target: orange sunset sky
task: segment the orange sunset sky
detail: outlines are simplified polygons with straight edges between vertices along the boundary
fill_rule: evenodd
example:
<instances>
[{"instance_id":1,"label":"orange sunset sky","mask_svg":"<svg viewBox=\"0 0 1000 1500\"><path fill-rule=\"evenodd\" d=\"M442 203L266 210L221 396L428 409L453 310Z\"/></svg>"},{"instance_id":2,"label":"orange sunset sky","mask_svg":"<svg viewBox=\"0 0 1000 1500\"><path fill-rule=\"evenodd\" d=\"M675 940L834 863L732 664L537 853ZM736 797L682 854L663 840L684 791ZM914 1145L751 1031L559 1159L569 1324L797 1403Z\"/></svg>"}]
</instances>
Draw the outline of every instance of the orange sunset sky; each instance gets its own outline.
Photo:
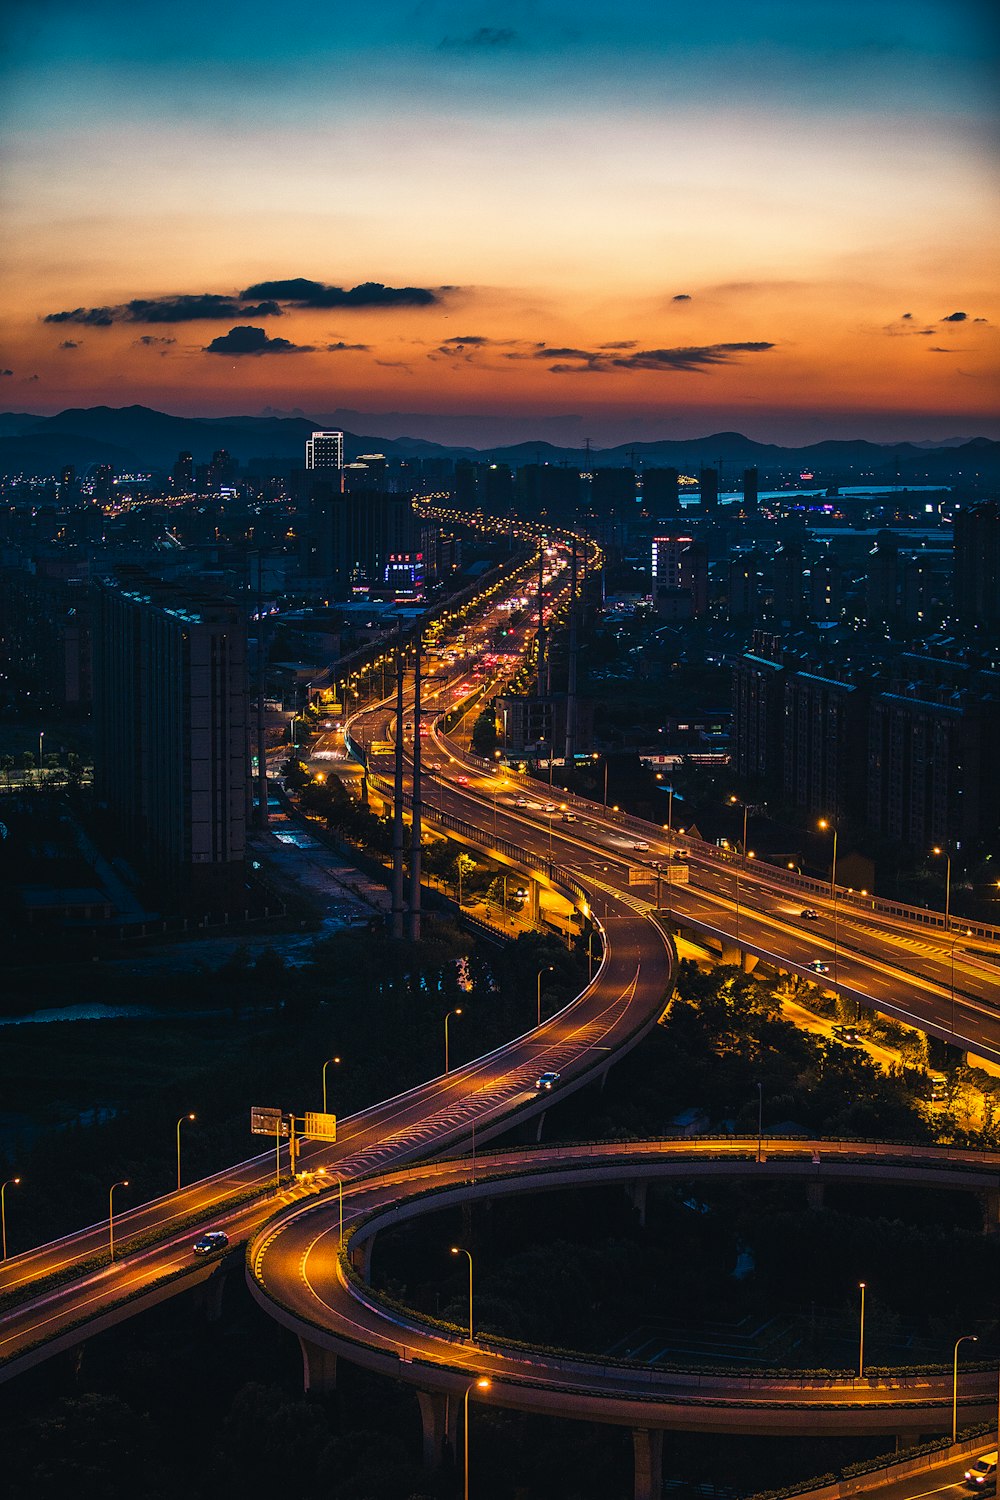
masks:
<instances>
[{"instance_id":1,"label":"orange sunset sky","mask_svg":"<svg viewBox=\"0 0 1000 1500\"><path fill-rule=\"evenodd\" d=\"M623 441L736 428L758 439L998 437L997 136L993 88L996 32L986 7L969 3L714 4L681 18L664 4L377 4L365 13L287 6L73 4L13 5L8 25L4 163L7 254L0 322L3 409L54 413L67 406L141 403L188 415L287 410L402 414L396 425L417 437L419 416L481 434Z\"/></svg>"}]
</instances>

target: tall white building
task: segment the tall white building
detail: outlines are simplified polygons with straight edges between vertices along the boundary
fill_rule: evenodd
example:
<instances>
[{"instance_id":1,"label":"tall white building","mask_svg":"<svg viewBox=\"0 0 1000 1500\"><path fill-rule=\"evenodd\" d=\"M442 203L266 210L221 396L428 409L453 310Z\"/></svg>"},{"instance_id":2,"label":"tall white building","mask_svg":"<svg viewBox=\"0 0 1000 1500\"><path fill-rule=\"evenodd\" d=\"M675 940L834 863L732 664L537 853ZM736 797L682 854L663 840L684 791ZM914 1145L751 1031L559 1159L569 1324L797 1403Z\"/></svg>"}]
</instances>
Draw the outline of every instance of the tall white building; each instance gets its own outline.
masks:
<instances>
[{"instance_id":1,"label":"tall white building","mask_svg":"<svg viewBox=\"0 0 1000 1500\"><path fill-rule=\"evenodd\" d=\"M344 463L344 443L342 431L316 431L306 440L305 470L342 470Z\"/></svg>"}]
</instances>

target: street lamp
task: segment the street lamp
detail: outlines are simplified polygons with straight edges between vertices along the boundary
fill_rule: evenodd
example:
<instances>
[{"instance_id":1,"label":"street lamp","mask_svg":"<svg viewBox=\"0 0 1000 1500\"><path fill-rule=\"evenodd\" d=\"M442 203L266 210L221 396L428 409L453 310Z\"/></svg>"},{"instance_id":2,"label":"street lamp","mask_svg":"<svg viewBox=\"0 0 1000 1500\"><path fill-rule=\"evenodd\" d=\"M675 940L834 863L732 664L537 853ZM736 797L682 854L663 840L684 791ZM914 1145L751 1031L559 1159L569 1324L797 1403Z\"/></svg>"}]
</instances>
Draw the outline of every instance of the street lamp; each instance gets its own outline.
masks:
<instances>
[{"instance_id":1,"label":"street lamp","mask_svg":"<svg viewBox=\"0 0 1000 1500\"><path fill-rule=\"evenodd\" d=\"M452 1246L450 1253L456 1256L465 1255L469 1263L469 1341L474 1343L473 1298L473 1263L471 1252L464 1248Z\"/></svg>"},{"instance_id":2,"label":"street lamp","mask_svg":"<svg viewBox=\"0 0 1000 1500\"><path fill-rule=\"evenodd\" d=\"M818 820L818 828L832 831L833 839L830 890L833 908L834 985L839 984L839 973L838 969L839 949L838 908L836 875L838 840L838 828L836 816L832 820L824 818ZM860 1007L857 1012L860 1016Z\"/></svg>"},{"instance_id":3,"label":"street lamp","mask_svg":"<svg viewBox=\"0 0 1000 1500\"><path fill-rule=\"evenodd\" d=\"M340 1065L341 1059L338 1055L330 1058L323 1064L322 1073L322 1091L323 1113L328 1113L327 1105L328 1101L327 1084L327 1069L331 1064Z\"/></svg>"},{"instance_id":4,"label":"street lamp","mask_svg":"<svg viewBox=\"0 0 1000 1500\"><path fill-rule=\"evenodd\" d=\"M0 1231L2 1231L2 1260L6 1262L7 1254L6 1220L5 1207L5 1190L8 1185L20 1185L21 1179L17 1176L3 1182L0 1188Z\"/></svg>"},{"instance_id":5,"label":"street lamp","mask_svg":"<svg viewBox=\"0 0 1000 1500\"><path fill-rule=\"evenodd\" d=\"M537 977L537 1024L540 1028L541 1022L541 986L542 976L546 973L550 973L554 971L554 965L549 965L539 970Z\"/></svg>"},{"instance_id":6,"label":"street lamp","mask_svg":"<svg viewBox=\"0 0 1000 1500\"><path fill-rule=\"evenodd\" d=\"M950 981L951 1003L951 1030L954 1035L955 1027L956 996L955 991L955 934L951 932L950 911L951 864L950 852L945 848L935 846L931 852L936 856L944 856L946 861L945 929L950 938Z\"/></svg>"},{"instance_id":7,"label":"street lamp","mask_svg":"<svg viewBox=\"0 0 1000 1500\"><path fill-rule=\"evenodd\" d=\"M978 1342L977 1335L964 1335L957 1340L954 1346L953 1377L952 1422L952 1444L957 1443L957 1402L958 1380L958 1353L960 1345L965 1341Z\"/></svg>"},{"instance_id":8,"label":"street lamp","mask_svg":"<svg viewBox=\"0 0 1000 1500\"><path fill-rule=\"evenodd\" d=\"M113 1195L116 1188L129 1186L129 1180L125 1179L117 1182L112 1185L109 1191L109 1243L110 1261L114 1263L114 1236Z\"/></svg>"},{"instance_id":9,"label":"street lamp","mask_svg":"<svg viewBox=\"0 0 1000 1500\"><path fill-rule=\"evenodd\" d=\"M463 1444L464 1466L464 1500L469 1500L470 1495L469 1482L469 1397L473 1389L484 1391L491 1389L491 1381L486 1377L480 1377L466 1388L464 1399L464 1431Z\"/></svg>"},{"instance_id":10,"label":"street lamp","mask_svg":"<svg viewBox=\"0 0 1000 1500\"><path fill-rule=\"evenodd\" d=\"M196 1118L195 1113L190 1113L181 1117L177 1120L176 1135L177 1188L178 1193L181 1188L181 1126L185 1120L193 1122Z\"/></svg>"},{"instance_id":11,"label":"street lamp","mask_svg":"<svg viewBox=\"0 0 1000 1500\"><path fill-rule=\"evenodd\" d=\"M760 1164L762 1160L762 1119L763 1097L763 1088L762 1081L758 1080L756 1084L758 1092L758 1126L757 1163Z\"/></svg>"},{"instance_id":12,"label":"street lamp","mask_svg":"<svg viewBox=\"0 0 1000 1500\"><path fill-rule=\"evenodd\" d=\"M733 794L729 799L730 805L741 805L743 810L743 836L740 856L735 866L736 882L735 916L736 924L736 939L738 945L740 937L740 867L746 863L747 835L747 826L749 807L745 802L741 804L739 799Z\"/></svg>"},{"instance_id":13,"label":"street lamp","mask_svg":"<svg viewBox=\"0 0 1000 1500\"><path fill-rule=\"evenodd\" d=\"M343 1199L343 1180L338 1174L332 1174L337 1183L338 1189L339 1217L339 1248L343 1248L343 1224L344 1220Z\"/></svg>"},{"instance_id":14,"label":"street lamp","mask_svg":"<svg viewBox=\"0 0 1000 1500\"><path fill-rule=\"evenodd\" d=\"M444 1021L445 1072L446 1076L450 1072L449 1061L449 1021L452 1015L461 1016L463 1013L462 1008L456 1008L447 1012Z\"/></svg>"},{"instance_id":15,"label":"street lamp","mask_svg":"<svg viewBox=\"0 0 1000 1500\"><path fill-rule=\"evenodd\" d=\"M859 1378L863 1378L864 1364L864 1341L865 1319L865 1300L866 1282L859 1282L860 1298L859 1350Z\"/></svg>"}]
</instances>

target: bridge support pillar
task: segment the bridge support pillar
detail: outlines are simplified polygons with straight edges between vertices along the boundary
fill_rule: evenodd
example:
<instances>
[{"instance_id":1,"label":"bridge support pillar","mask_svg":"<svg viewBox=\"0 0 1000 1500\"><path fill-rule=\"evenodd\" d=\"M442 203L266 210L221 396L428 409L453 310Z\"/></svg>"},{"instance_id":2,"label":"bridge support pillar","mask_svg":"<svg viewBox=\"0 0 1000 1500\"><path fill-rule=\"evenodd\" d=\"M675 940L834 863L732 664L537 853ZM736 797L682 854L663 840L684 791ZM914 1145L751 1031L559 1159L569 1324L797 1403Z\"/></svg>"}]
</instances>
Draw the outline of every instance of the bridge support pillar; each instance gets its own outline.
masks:
<instances>
[{"instance_id":1,"label":"bridge support pillar","mask_svg":"<svg viewBox=\"0 0 1000 1500\"><path fill-rule=\"evenodd\" d=\"M637 1211L639 1226L645 1229L646 1225L647 1198L648 1194L648 1180L634 1180L629 1185L629 1193L633 1208Z\"/></svg>"},{"instance_id":2,"label":"bridge support pillar","mask_svg":"<svg viewBox=\"0 0 1000 1500\"><path fill-rule=\"evenodd\" d=\"M820 1181L812 1181L807 1183L807 1204L810 1210L823 1210L825 1196L824 1183Z\"/></svg>"},{"instance_id":3,"label":"bridge support pillar","mask_svg":"<svg viewBox=\"0 0 1000 1500\"><path fill-rule=\"evenodd\" d=\"M634 1465L634 1500L660 1500L662 1493L663 1469L663 1429L633 1429Z\"/></svg>"},{"instance_id":4,"label":"bridge support pillar","mask_svg":"<svg viewBox=\"0 0 1000 1500\"><path fill-rule=\"evenodd\" d=\"M307 1395L328 1395L336 1389L337 1377L337 1355L332 1351L300 1336L299 1340L303 1361L303 1380L304 1390Z\"/></svg>"},{"instance_id":5,"label":"bridge support pillar","mask_svg":"<svg viewBox=\"0 0 1000 1500\"><path fill-rule=\"evenodd\" d=\"M759 962L759 957L742 950L740 960L743 971L748 974L752 973L756 968Z\"/></svg>"},{"instance_id":6,"label":"bridge support pillar","mask_svg":"<svg viewBox=\"0 0 1000 1500\"><path fill-rule=\"evenodd\" d=\"M536 1142L541 1142L543 1134L543 1129L547 1111L543 1110L537 1117L537 1125L534 1132L534 1138Z\"/></svg>"},{"instance_id":7,"label":"bridge support pillar","mask_svg":"<svg viewBox=\"0 0 1000 1500\"><path fill-rule=\"evenodd\" d=\"M991 1188L984 1191L981 1195L981 1201L983 1217L983 1233L990 1234L1000 1231L1000 1188Z\"/></svg>"},{"instance_id":8,"label":"bridge support pillar","mask_svg":"<svg viewBox=\"0 0 1000 1500\"><path fill-rule=\"evenodd\" d=\"M352 1245L349 1254L350 1260L353 1267L365 1282L370 1281L372 1255L374 1244L374 1236L365 1239L361 1244L356 1246Z\"/></svg>"},{"instance_id":9,"label":"bridge support pillar","mask_svg":"<svg viewBox=\"0 0 1000 1500\"><path fill-rule=\"evenodd\" d=\"M742 950L737 945L723 940L721 944L720 964L727 966L740 966L743 958Z\"/></svg>"},{"instance_id":10,"label":"bridge support pillar","mask_svg":"<svg viewBox=\"0 0 1000 1500\"><path fill-rule=\"evenodd\" d=\"M417 1390L417 1397L421 1416L423 1439L423 1460L425 1468L433 1472L441 1467L446 1458L454 1455L456 1440L458 1409L459 1403L443 1393Z\"/></svg>"}]
</instances>

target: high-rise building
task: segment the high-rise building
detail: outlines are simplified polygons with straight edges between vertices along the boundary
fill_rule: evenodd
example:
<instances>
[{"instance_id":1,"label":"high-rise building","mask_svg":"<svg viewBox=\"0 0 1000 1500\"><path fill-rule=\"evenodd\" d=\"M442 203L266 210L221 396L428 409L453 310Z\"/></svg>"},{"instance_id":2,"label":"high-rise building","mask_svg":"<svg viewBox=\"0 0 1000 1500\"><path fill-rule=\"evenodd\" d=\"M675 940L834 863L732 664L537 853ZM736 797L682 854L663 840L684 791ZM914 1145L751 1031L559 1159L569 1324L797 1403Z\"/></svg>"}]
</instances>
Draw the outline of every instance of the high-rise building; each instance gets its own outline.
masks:
<instances>
[{"instance_id":1,"label":"high-rise building","mask_svg":"<svg viewBox=\"0 0 1000 1500\"><path fill-rule=\"evenodd\" d=\"M579 469L553 464L530 464L519 466L516 476L516 496L517 504L522 513L534 516L543 511L549 514L574 515L580 500L581 483Z\"/></svg>"},{"instance_id":2,"label":"high-rise building","mask_svg":"<svg viewBox=\"0 0 1000 1500\"><path fill-rule=\"evenodd\" d=\"M312 573L328 580L333 590L342 598L353 588L404 587L408 593L418 586L424 573L419 520L413 512L411 495L365 491L342 492L335 477L332 481L314 480L310 505L310 522L314 543Z\"/></svg>"},{"instance_id":3,"label":"high-rise building","mask_svg":"<svg viewBox=\"0 0 1000 1500\"><path fill-rule=\"evenodd\" d=\"M780 788L785 669L780 661L753 651L744 654L735 664L733 676L732 765L739 778L759 783L763 789L774 790Z\"/></svg>"},{"instance_id":4,"label":"high-rise building","mask_svg":"<svg viewBox=\"0 0 1000 1500\"><path fill-rule=\"evenodd\" d=\"M809 615L814 621L828 623L838 620L841 615L842 571L839 563L831 556L814 561L809 570Z\"/></svg>"},{"instance_id":5,"label":"high-rise building","mask_svg":"<svg viewBox=\"0 0 1000 1500\"><path fill-rule=\"evenodd\" d=\"M933 591L934 577L931 561L927 556L916 554L908 557L903 565L901 595L901 613L906 624L917 630L929 628L932 622Z\"/></svg>"},{"instance_id":6,"label":"high-rise building","mask_svg":"<svg viewBox=\"0 0 1000 1500\"><path fill-rule=\"evenodd\" d=\"M858 686L804 671L786 674L782 753L783 791L786 802L813 815L838 815L853 810L863 789L863 779L857 773L857 756L865 738L864 695Z\"/></svg>"},{"instance_id":7,"label":"high-rise building","mask_svg":"<svg viewBox=\"0 0 1000 1500\"><path fill-rule=\"evenodd\" d=\"M631 517L636 511L636 476L632 468L594 468L591 479L591 504L598 514Z\"/></svg>"},{"instance_id":8,"label":"high-rise building","mask_svg":"<svg viewBox=\"0 0 1000 1500\"><path fill-rule=\"evenodd\" d=\"M899 558L898 541L890 531L879 531L875 546L869 555L865 583L865 622L873 627L895 620L897 612Z\"/></svg>"},{"instance_id":9,"label":"high-rise building","mask_svg":"<svg viewBox=\"0 0 1000 1500\"><path fill-rule=\"evenodd\" d=\"M172 487L175 493L191 493L194 488L195 479L193 455L189 452L180 452L172 468Z\"/></svg>"},{"instance_id":10,"label":"high-rise building","mask_svg":"<svg viewBox=\"0 0 1000 1500\"><path fill-rule=\"evenodd\" d=\"M129 854L157 884L164 897L184 906L244 907L246 839L250 798L248 719L247 631L244 610L230 599L189 591L129 566L102 580L95 589L94 659L95 788L98 801L117 826Z\"/></svg>"},{"instance_id":11,"label":"high-rise building","mask_svg":"<svg viewBox=\"0 0 1000 1500\"><path fill-rule=\"evenodd\" d=\"M93 471L93 498L95 502L100 503L109 500L113 492L114 474L114 467L110 464L98 464Z\"/></svg>"},{"instance_id":12,"label":"high-rise building","mask_svg":"<svg viewBox=\"0 0 1000 1500\"><path fill-rule=\"evenodd\" d=\"M774 557L773 615L778 620L794 623L802 619L805 613L804 574L804 557L801 543L789 541L779 547Z\"/></svg>"},{"instance_id":13,"label":"high-rise building","mask_svg":"<svg viewBox=\"0 0 1000 1500\"><path fill-rule=\"evenodd\" d=\"M655 537L652 542L652 593L654 609L661 617L673 619L702 617L707 611L708 585L708 549L689 535L678 534Z\"/></svg>"},{"instance_id":14,"label":"high-rise building","mask_svg":"<svg viewBox=\"0 0 1000 1500\"><path fill-rule=\"evenodd\" d=\"M679 492L679 472L675 467L645 469L642 474L642 497L645 510L652 516L659 518L674 517L680 513Z\"/></svg>"},{"instance_id":15,"label":"high-rise building","mask_svg":"<svg viewBox=\"0 0 1000 1500\"><path fill-rule=\"evenodd\" d=\"M743 471L742 485L743 499L743 509L746 514L753 514L757 511L759 498L758 483L758 471L756 467L749 467Z\"/></svg>"},{"instance_id":16,"label":"high-rise building","mask_svg":"<svg viewBox=\"0 0 1000 1500\"><path fill-rule=\"evenodd\" d=\"M344 463L344 440L342 431L321 431L317 430L306 440L305 451L305 466L307 470L342 470Z\"/></svg>"},{"instance_id":17,"label":"high-rise building","mask_svg":"<svg viewBox=\"0 0 1000 1500\"><path fill-rule=\"evenodd\" d=\"M955 613L966 624L996 628L1000 623L1000 503L993 501L959 509L955 512L953 538L954 551L953 596Z\"/></svg>"},{"instance_id":18,"label":"high-rise building","mask_svg":"<svg viewBox=\"0 0 1000 1500\"><path fill-rule=\"evenodd\" d=\"M700 484L701 510L706 513L713 513L717 511L719 502L719 469L710 466L700 468Z\"/></svg>"},{"instance_id":19,"label":"high-rise building","mask_svg":"<svg viewBox=\"0 0 1000 1500\"><path fill-rule=\"evenodd\" d=\"M757 619L761 609L761 591L760 558L756 551L734 556L729 567L728 617L730 621L749 622Z\"/></svg>"}]
</instances>

